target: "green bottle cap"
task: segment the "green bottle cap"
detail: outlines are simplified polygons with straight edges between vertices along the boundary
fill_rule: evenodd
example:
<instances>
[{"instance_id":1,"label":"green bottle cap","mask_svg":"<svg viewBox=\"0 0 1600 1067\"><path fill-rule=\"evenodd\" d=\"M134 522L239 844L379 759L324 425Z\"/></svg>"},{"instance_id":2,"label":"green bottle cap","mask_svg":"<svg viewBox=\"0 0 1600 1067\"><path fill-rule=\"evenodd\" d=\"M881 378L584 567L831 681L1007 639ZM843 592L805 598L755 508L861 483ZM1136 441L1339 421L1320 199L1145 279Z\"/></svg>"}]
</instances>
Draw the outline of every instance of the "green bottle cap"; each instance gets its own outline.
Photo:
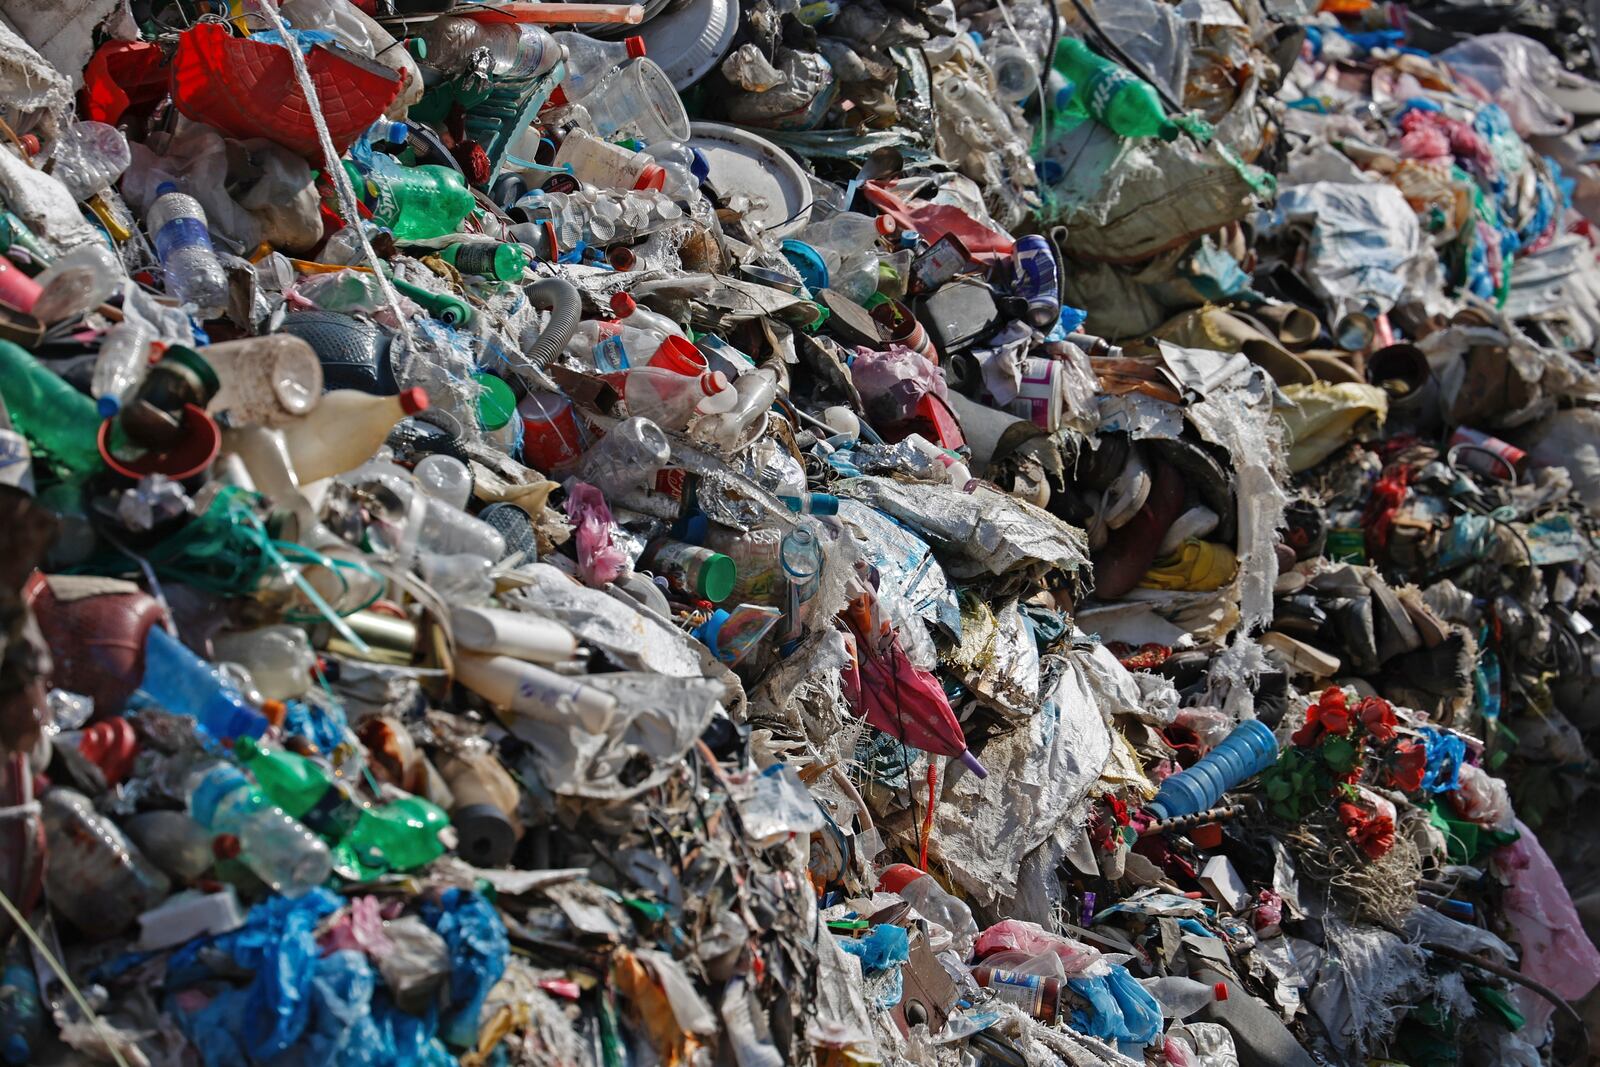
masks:
<instances>
[{"instance_id":1,"label":"green bottle cap","mask_svg":"<svg viewBox=\"0 0 1600 1067\"><path fill-rule=\"evenodd\" d=\"M517 399L511 387L499 377L487 372L473 374L473 378L482 388L477 401L477 418L481 429L490 432L497 431L509 423L516 411Z\"/></svg>"},{"instance_id":2,"label":"green bottle cap","mask_svg":"<svg viewBox=\"0 0 1600 1067\"><path fill-rule=\"evenodd\" d=\"M201 354L187 347L174 345L167 348L163 358L173 360L180 365L188 369L195 375L208 398L213 396L220 388L220 380L214 368Z\"/></svg>"},{"instance_id":3,"label":"green bottle cap","mask_svg":"<svg viewBox=\"0 0 1600 1067\"><path fill-rule=\"evenodd\" d=\"M697 594L714 604L725 599L732 593L737 575L736 566L732 558L720 553L711 553L698 570L697 583Z\"/></svg>"}]
</instances>

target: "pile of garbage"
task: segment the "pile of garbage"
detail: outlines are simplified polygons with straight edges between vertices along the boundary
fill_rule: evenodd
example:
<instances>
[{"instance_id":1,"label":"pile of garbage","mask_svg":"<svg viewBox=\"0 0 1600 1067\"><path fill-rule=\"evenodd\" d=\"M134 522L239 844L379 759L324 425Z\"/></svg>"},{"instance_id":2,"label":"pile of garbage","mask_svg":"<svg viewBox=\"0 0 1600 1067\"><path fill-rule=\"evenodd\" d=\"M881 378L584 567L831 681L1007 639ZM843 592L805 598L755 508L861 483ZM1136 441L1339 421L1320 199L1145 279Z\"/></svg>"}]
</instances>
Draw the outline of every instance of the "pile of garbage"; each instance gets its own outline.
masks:
<instances>
[{"instance_id":1,"label":"pile of garbage","mask_svg":"<svg viewBox=\"0 0 1600 1067\"><path fill-rule=\"evenodd\" d=\"M0 1058L6 1064L625 1067L1525 1065L1586 1063L1600 967L1600 852L1587 814L1600 716L1600 94L1588 18L1576 7L1265 0L648 1L639 5L508 0L92 0L66 5L5 2L0 27Z\"/></svg>"}]
</instances>

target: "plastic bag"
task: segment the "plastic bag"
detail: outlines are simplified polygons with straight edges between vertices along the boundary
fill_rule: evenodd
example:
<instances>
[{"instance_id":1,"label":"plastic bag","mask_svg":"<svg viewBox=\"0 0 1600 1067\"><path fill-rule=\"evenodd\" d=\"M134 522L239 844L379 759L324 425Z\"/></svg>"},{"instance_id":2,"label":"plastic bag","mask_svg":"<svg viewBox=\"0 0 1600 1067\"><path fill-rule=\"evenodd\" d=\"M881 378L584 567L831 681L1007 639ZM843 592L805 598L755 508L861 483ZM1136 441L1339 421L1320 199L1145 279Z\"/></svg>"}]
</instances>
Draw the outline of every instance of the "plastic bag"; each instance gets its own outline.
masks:
<instances>
[{"instance_id":1,"label":"plastic bag","mask_svg":"<svg viewBox=\"0 0 1600 1067\"><path fill-rule=\"evenodd\" d=\"M752 794L738 803L745 831L759 848L782 840L790 834L806 834L823 829L825 823L822 813L805 785L791 767L778 763L767 768L755 781Z\"/></svg>"},{"instance_id":2,"label":"plastic bag","mask_svg":"<svg viewBox=\"0 0 1600 1067\"><path fill-rule=\"evenodd\" d=\"M443 893L438 903L424 902L421 912L423 919L444 939L449 948L452 967L449 985L449 1007L440 1023L440 1035L449 1045L469 1048L476 1041L480 1011L489 992L505 971L509 945L504 925L494 906L478 894L452 887Z\"/></svg>"},{"instance_id":3,"label":"plastic bag","mask_svg":"<svg viewBox=\"0 0 1600 1067\"><path fill-rule=\"evenodd\" d=\"M974 946L975 956L982 958L1001 952L1018 952L1030 955L1048 951L1059 958L1068 975L1095 976L1109 974L1109 966L1102 963L1102 954L1096 949L1077 941L1046 931L1036 923L1007 919L990 926L980 934Z\"/></svg>"}]
</instances>

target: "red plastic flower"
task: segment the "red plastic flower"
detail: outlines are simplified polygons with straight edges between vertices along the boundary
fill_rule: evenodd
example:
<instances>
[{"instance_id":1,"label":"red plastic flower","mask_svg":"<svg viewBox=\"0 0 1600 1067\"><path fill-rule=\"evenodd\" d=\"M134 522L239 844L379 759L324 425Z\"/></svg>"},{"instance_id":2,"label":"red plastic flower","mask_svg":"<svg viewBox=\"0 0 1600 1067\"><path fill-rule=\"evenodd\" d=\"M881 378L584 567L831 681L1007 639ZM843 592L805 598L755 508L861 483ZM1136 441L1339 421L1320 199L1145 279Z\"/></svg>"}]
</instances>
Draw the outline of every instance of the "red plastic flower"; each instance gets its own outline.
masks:
<instances>
[{"instance_id":1,"label":"red plastic flower","mask_svg":"<svg viewBox=\"0 0 1600 1067\"><path fill-rule=\"evenodd\" d=\"M1412 793L1420 789L1425 771L1427 760L1426 746L1416 741L1407 740L1400 743L1396 748L1394 760L1389 769L1391 777L1396 787L1403 792Z\"/></svg>"},{"instance_id":2,"label":"red plastic flower","mask_svg":"<svg viewBox=\"0 0 1600 1067\"><path fill-rule=\"evenodd\" d=\"M1346 829L1347 837L1371 859L1375 860L1381 858L1393 847L1395 839L1395 829L1393 820L1388 814L1369 811L1351 802L1343 802L1338 805L1339 817Z\"/></svg>"},{"instance_id":3,"label":"red plastic flower","mask_svg":"<svg viewBox=\"0 0 1600 1067\"><path fill-rule=\"evenodd\" d=\"M1308 711L1306 722L1298 729L1291 734L1291 742L1298 747L1308 747L1314 744L1322 732L1316 717L1316 708L1314 704Z\"/></svg>"},{"instance_id":4,"label":"red plastic flower","mask_svg":"<svg viewBox=\"0 0 1600 1067\"><path fill-rule=\"evenodd\" d=\"M1378 741L1387 741L1395 736L1397 719L1389 702L1379 697L1371 697L1363 700L1358 704L1356 710L1366 730Z\"/></svg>"},{"instance_id":5,"label":"red plastic flower","mask_svg":"<svg viewBox=\"0 0 1600 1067\"><path fill-rule=\"evenodd\" d=\"M1324 708L1346 708L1347 699L1342 687L1330 686L1319 695L1318 705Z\"/></svg>"},{"instance_id":6,"label":"red plastic flower","mask_svg":"<svg viewBox=\"0 0 1600 1067\"><path fill-rule=\"evenodd\" d=\"M1352 720L1349 712L1341 705L1334 706L1322 705L1319 711L1319 721L1324 728L1331 733L1338 734L1344 734L1350 729Z\"/></svg>"}]
</instances>

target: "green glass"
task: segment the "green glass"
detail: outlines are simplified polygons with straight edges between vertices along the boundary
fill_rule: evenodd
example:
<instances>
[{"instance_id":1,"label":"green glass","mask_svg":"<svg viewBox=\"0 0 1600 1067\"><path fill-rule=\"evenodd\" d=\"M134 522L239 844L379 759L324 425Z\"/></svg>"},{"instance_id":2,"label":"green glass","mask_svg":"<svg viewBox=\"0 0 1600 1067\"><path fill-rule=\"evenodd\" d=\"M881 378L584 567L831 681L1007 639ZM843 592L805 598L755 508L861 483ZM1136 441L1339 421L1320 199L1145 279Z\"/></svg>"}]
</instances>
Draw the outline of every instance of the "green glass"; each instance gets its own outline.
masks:
<instances>
[{"instance_id":1,"label":"green glass","mask_svg":"<svg viewBox=\"0 0 1600 1067\"><path fill-rule=\"evenodd\" d=\"M17 344L0 341L0 391L14 428L26 438L37 462L42 458L62 481L80 481L104 468L97 441L101 418L92 399L80 392Z\"/></svg>"}]
</instances>

